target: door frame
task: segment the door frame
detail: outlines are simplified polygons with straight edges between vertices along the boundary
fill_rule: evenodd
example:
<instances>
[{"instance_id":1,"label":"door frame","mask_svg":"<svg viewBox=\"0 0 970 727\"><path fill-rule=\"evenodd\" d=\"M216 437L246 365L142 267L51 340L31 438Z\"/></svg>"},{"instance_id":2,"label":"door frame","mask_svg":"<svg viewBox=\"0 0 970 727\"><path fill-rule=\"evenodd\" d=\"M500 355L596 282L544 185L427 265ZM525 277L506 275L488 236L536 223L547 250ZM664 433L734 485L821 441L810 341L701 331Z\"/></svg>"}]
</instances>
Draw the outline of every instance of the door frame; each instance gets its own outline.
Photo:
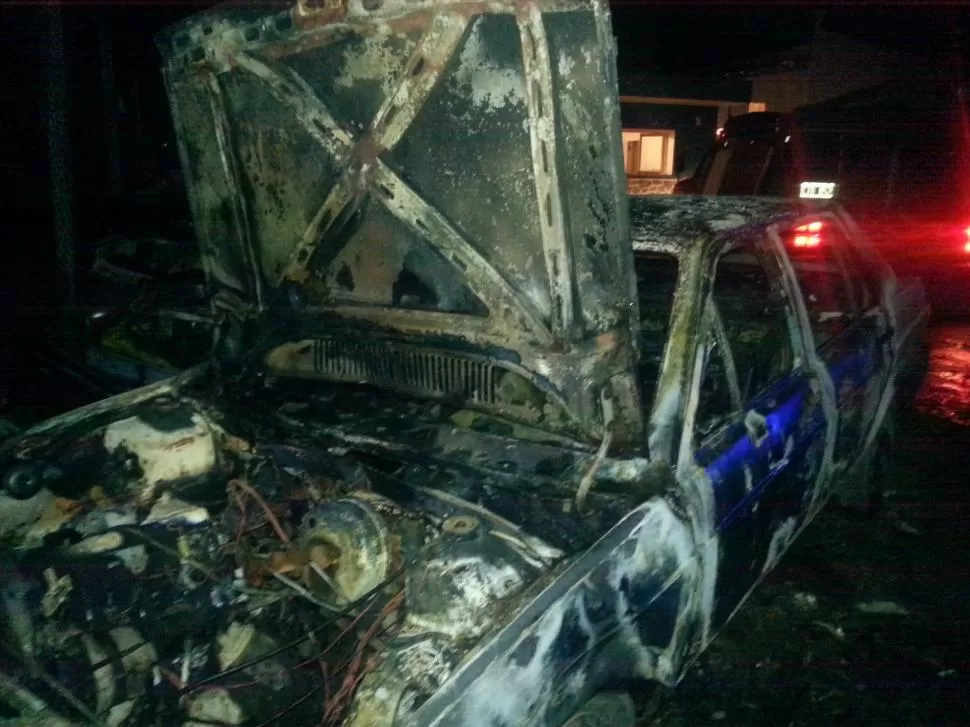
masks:
<instances>
[{"instance_id":1,"label":"door frame","mask_svg":"<svg viewBox=\"0 0 970 727\"><path fill-rule=\"evenodd\" d=\"M826 442L818 481L815 486L812 504L805 522L810 522L831 495L834 457L839 425L839 416L836 393L832 377L816 348L807 307L800 288L797 277L781 236L779 223L767 227L767 240L782 273L782 285L791 302L791 308L797 320L797 337L801 344L802 367L818 384L818 393L826 419ZM823 218L834 222L832 215L811 214L811 220ZM795 226L800 224L805 218L801 217L794 221Z\"/></svg>"}]
</instances>

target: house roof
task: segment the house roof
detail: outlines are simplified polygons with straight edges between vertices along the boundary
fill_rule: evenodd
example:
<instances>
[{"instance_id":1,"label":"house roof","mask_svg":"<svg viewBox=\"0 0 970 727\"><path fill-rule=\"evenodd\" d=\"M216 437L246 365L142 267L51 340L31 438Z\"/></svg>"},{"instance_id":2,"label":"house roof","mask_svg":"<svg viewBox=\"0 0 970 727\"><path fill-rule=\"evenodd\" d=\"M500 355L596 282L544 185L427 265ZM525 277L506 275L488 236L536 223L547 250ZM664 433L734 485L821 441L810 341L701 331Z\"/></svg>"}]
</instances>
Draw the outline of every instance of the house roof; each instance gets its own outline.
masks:
<instances>
[{"instance_id":1,"label":"house roof","mask_svg":"<svg viewBox=\"0 0 970 727\"><path fill-rule=\"evenodd\" d=\"M922 79L918 81L892 81L797 109L799 119L804 123L823 126L826 122L856 123L867 129L877 128L886 125L913 124L917 119L921 125L933 123L951 123L957 120L961 110L960 91L956 85L947 80Z\"/></svg>"}]
</instances>

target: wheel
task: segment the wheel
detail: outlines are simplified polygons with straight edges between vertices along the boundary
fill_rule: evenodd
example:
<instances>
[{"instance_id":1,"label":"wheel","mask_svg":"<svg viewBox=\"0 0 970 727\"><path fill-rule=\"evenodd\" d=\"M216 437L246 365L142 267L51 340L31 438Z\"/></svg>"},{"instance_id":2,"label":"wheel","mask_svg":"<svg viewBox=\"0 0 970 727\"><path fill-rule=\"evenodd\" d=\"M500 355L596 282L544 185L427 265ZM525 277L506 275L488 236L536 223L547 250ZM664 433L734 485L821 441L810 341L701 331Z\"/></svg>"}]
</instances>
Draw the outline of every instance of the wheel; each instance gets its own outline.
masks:
<instances>
[{"instance_id":1,"label":"wheel","mask_svg":"<svg viewBox=\"0 0 970 727\"><path fill-rule=\"evenodd\" d=\"M565 723L563 727L636 727L636 714L633 701L629 694L625 692L601 692L593 697L585 704Z\"/></svg>"}]
</instances>

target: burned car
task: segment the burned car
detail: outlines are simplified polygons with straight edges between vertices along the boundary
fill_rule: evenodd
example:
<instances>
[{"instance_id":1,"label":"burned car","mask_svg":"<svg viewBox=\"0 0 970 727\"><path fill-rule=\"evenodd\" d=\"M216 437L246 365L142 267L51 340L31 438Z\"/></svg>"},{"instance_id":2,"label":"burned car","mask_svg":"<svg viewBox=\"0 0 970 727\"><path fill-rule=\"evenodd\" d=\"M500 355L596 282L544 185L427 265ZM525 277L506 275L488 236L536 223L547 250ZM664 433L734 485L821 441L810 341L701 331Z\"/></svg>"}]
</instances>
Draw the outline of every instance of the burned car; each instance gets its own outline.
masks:
<instances>
[{"instance_id":1,"label":"burned car","mask_svg":"<svg viewBox=\"0 0 970 727\"><path fill-rule=\"evenodd\" d=\"M0 716L29 724L192 725L578 725L588 718L633 725L633 709L620 687L635 678L673 685L832 493L847 481L869 486L886 462L897 366L926 320L921 299L904 294L839 209L768 200L681 198L629 201L625 196L612 38L606 4L595 0L540 0L536 3L386 0L382 3L298 3L274 13L221 9L188 20L161 37L165 70L199 240L219 322L214 358L173 378L60 416L0 444L3 627Z\"/></svg>"}]
</instances>

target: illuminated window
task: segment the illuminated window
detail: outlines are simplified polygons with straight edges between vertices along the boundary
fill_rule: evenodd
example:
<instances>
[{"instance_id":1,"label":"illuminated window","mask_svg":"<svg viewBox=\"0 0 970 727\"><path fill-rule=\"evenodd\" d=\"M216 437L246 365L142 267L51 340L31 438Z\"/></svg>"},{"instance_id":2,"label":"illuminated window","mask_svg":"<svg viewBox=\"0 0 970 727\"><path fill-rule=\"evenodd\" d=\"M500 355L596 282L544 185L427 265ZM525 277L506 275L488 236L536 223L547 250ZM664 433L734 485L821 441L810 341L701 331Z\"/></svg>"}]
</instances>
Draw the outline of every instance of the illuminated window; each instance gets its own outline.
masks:
<instances>
[{"instance_id":1,"label":"illuminated window","mask_svg":"<svg viewBox=\"0 0 970 727\"><path fill-rule=\"evenodd\" d=\"M675 132L671 130L624 130L622 135L623 141L625 170L629 176L673 176Z\"/></svg>"}]
</instances>

